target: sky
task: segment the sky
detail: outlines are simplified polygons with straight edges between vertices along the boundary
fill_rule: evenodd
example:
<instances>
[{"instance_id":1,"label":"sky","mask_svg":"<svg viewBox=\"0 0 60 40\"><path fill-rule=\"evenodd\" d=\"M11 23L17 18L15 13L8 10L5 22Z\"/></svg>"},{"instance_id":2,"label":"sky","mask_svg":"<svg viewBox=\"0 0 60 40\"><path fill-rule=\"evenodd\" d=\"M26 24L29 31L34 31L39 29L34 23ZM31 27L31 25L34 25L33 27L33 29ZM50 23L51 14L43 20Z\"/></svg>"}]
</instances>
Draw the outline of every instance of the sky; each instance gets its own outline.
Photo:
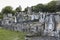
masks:
<instances>
[{"instance_id":1,"label":"sky","mask_svg":"<svg viewBox=\"0 0 60 40\"><path fill-rule=\"evenodd\" d=\"M23 11L25 7L26 8L28 5L30 7L38 4L41 3L45 4L53 0L0 0L0 12L2 9L3 8L6 6L12 6L13 8L14 9L20 5L22 8Z\"/></svg>"}]
</instances>

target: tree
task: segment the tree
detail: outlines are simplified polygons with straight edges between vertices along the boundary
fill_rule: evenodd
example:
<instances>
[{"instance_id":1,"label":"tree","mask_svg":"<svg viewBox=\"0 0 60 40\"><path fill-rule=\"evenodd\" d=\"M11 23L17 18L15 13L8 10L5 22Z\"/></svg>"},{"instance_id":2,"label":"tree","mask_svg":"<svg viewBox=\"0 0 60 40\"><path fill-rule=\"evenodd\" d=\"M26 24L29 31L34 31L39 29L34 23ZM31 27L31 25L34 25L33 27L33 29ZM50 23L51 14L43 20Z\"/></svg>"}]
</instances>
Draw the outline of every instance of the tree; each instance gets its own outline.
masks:
<instances>
[{"instance_id":1,"label":"tree","mask_svg":"<svg viewBox=\"0 0 60 40\"><path fill-rule=\"evenodd\" d=\"M16 13L15 9L14 11L13 9L12 14L15 15Z\"/></svg>"},{"instance_id":2,"label":"tree","mask_svg":"<svg viewBox=\"0 0 60 40\"><path fill-rule=\"evenodd\" d=\"M49 3L45 5L41 4L38 4L35 6L30 7L32 8L32 11L37 12L41 11L42 12L56 12L57 11L56 2L57 1L53 1L49 2Z\"/></svg>"},{"instance_id":3,"label":"tree","mask_svg":"<svg viewBox=\"0 0 60 40\"><path fill-rule=\"evenodd\" d=\"M28 7L27 6L24 10L24 12L27 12L28 11Z\"/></svg>"},{"instance_id":4,"label":"tree","mask_svg":"<svg viewBox=\"0 0 60 40\"><path fill-rule=\"evenodd\" d=\"M60 5L57 5L57 11L60 11Z\"/></svg>"},{"instance_id":5,"label":"tree","mask_svg":"<svg viewBox=\"0 0 60 40\"><path fill-rule=\"evenodd\" d=\"M44 4L43 6L43 4L39 4L35 6L30 7L32 8L32 11L36 12L43 11Z\"/></svg>"},{"instance_id":6,"label":"tree","mask_svg":"<svg viewBox=\"0 0 60 40\"><path fill-rule=\"evenodd\" d=\"M1 12L1 13L5 14L12 13L12 7L11 6L7 6L3 8Z\"/></svg>"},{"instance_id":7,"label":"tree","mask_svg":"<svg viewBox=\"0 0 60 40\"><path fill-rule=\"evenodd\" d=\"M16 10L15 8L16 12L21 12L22 10L21 6L17 7Z\"/></svg>"},{"instance_id":8,"label":"tree","mask_svg":"<svg viewBox=\"0 0 60 40\"><path fill-rule=\"evenodd\" d=\"M0 11L0 19L3 19L3 15Z\"/></svg>"},{"instance_id":9,"label":"tree","mask_svg":"<svg viewBox=\"0 0 60 40\"><path fill-rule=\"evenodd\" d=\"M56 12L57 8L56 10L56 1L52 1L48 3L47 6L48 12Z\"/></svg>"}]
</instances>

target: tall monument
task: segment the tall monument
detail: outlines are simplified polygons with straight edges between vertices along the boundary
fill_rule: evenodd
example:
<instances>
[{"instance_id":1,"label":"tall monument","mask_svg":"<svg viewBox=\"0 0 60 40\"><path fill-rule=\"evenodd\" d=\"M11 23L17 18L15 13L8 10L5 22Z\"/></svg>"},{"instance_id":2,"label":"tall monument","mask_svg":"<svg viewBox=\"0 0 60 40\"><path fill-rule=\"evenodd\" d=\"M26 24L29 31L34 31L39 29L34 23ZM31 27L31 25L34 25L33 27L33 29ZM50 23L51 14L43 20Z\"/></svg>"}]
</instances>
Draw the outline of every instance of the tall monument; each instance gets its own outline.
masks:
<instances>
[{"instance_id":1,"label":"tall monument","mask_svg":"<svg viewBox=\"0 0 60 40\"><path fill-rule=\"evenodd\" d=\"M50 15L49 17L48 26L48 30L49 32L54 30L55 25L54 20L54 19L53 15Z\"/></svg>"},{"instance_id":2,"label":"tall monument","mask_svg":"<svg viewBox=\"0 0 60 40\"><path fill-rule=\"evenodd\" d=\"M31 8L29 7L26 8L28 9L27 12L28 14L32 14Z\"/></svg>"}]
</instances>

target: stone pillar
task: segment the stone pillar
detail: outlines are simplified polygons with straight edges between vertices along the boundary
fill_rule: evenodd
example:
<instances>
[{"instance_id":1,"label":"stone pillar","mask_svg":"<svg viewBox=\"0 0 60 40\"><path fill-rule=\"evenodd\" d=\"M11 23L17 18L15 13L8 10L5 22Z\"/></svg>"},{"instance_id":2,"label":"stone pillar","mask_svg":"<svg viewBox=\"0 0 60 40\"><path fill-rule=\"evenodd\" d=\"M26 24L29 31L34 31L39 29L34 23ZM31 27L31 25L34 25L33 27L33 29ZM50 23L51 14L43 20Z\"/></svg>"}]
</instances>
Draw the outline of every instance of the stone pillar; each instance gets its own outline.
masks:
<instances>
[{"instance_id":1,"label":"stone pillar","mask_svg":"<svg viewBox=\"0 0 60 40\"><path fill-rule=\"evenodd\" d=\"M17 22L16 16L15 18L15 22Z\"/></svg>"},{"instance_id":2,"label":"stone pillar","mask_svg":"<svg viewBox=\"0 0 60 40\"><path fill-rule=\"evenodd\" d=\"M40 17L39 21L40 23L44 23L45 19L45 14L41 12L40 13Z\"/></svg>"},{"instance_id":3,"label":"stone pillar","mask_svg":"<svg viewBox=\"0 0 60 40\"><path fill-rule=\"evenodd\" d=\"M32 12L30 7L27 7L28 9L27 13L30 14L32 14Z\"/></svg>"}]
</instances>

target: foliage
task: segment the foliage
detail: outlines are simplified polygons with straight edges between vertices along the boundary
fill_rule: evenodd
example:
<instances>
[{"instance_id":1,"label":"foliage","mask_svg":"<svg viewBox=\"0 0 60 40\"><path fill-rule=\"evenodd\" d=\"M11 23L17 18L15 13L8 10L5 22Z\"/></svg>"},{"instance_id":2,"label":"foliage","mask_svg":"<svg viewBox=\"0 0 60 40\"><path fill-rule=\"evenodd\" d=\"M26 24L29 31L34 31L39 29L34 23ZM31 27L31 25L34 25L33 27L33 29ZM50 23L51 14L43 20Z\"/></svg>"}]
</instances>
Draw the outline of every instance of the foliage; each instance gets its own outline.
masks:
<instances>
[{"instance_id":1,"label":"foliage","mask_svg":"<svg viewBox=\"0 0 60 40\"><path fill-rule=\"evenodd\" d=\"M7 6L3 8L1 12L4 14L12 13L12 7L11 6Z\"/></svg>"},{"instance_id":2,"label":"foliage","mask_svg":"<svg viewBox=\"0 0 60 40\"><path fill-rule=\"evenodd\" d=\"M3 15L4 14L0 13L0 19L3 19Z\"/></svg>"},{"instance_id":3,"label":"foliage","mask_svg":"<svg viewBox=\"0 0 60 40\"><path fill-rule=\"evenodd\" d=\"M57 5L56 8L57 8L56 11L60 11L60 5Z\"/></svg>"},{"instance_id":4,"label":"foliage","mask_svg":"<svg viewBox=\"0 0 60 40\"><path fill-rule=\"evenodd\" d=\"M55 12L60 11L60 5L56 5L56 1L52 1L47 4L38 4L34 6L30 7L32 8L32 12L40 12L38 11L45 12ZM17 12L21 12L22 10L21 6L17 7L14 11L13 8L11 6L7 6L3 8L1 12L1 13L5 14L12 13L13 15ZM23 12L27 12L28 8L27 6Z\"/></svg>"},{"instance_id":5,"label":"foliage","mask_svg":"<svg viewBox=\"0 0 60 40\"><path fill-rule=\"evenodd\" d=\"M22 10L21 6L17 7L16 10L15 8L16 12L21 12Z\"/></svg>"},{"instance_id":6,"label":"foliage","mask_svg":"<svg viewBox=\"0 0 60 40\"><path fill-rule=\"evenodd\" d=\"M10 13L14 15L15 15L16 11L14 10L13 9L11 6L7 6L3 8L1 12L2 14L6 14Z\"/></svg>"},{"instance_id":7,"label":"foliage","mask_svg":"<svg viewBox=\"0 0 60 40\"><path fill-rule=\"evenodd\" d=\"M15 15L16 13L15 9L14 11L13 9L12 14Z\"/></svg>"},{"instance_id":8,"label":"foliage","mask_svg":"<svg viewBox=\"0 0 60 40\"><path fill-rule=\"evenodd\" d=\"M57 8L56 10L56 1L50 1L52 2L48 3L47 8L48 8L48 12L56 12Z\"/></svg>"},{"instance_id":9,"label":"foliage","mask_svg":"<svg viewBox=\"0 0 60 40\"><path fill-rule=\"evenodd\" d=\"M24 12L27 12L28 11L28 7L27 6L24 10Z\"/></svg>"},{"instance_id":10,"label":"foliage","mask_svg":"<svg viewBox=\"0 0 60 40\"><path fill-rule=\"evenodd\" d=\"M56 2L57 1L53 1L49 2L49 3L45 5L41 4L35 5L37 6L32 6L31 9L32 7L32 11L37 12L41 11L42 12L56 12L57 10L56 5L57 7Z\"/></svg>"},{"instance_id":11,"label":"foliage","mask_svg":"<svg viewBox=\"0 0 60 40\"><path fill-rule=\"evenodd\" d=\"M36 12L43 11L44 4L43 6L43 4L39 4L35 6L32 6L32 11Z\"/></svg>"}]
</instances>

